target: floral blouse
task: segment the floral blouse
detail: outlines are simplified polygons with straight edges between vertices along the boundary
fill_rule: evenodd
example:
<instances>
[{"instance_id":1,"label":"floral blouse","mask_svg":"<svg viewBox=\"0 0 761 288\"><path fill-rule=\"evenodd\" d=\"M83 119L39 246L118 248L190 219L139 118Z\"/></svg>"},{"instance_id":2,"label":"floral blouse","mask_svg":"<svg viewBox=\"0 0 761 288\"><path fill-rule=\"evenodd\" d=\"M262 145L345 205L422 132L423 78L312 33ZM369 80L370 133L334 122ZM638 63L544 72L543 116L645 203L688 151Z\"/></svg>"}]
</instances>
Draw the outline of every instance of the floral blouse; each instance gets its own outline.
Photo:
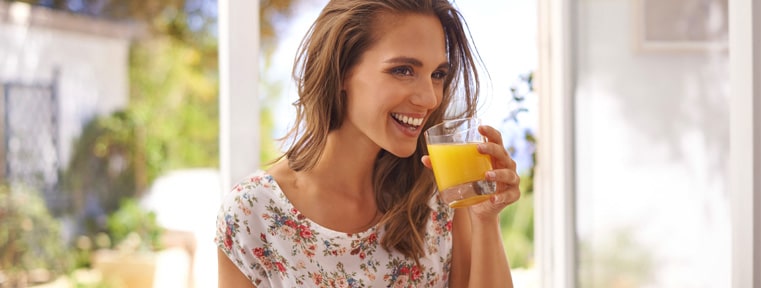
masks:
<instances>
[{"instance_id":1,"label":"floral blouse","mask_svg":"<svg viewBox=\"0 0 761 288\"><path fill-rule=\"evenodd\" d=\"M421 267L415 266L415 261L394 250L386 251L379 243L384 231L382 227L376 226L359 233L344 233L328 229L308 219L293 207L271 175L263 171L258 171L237 185L224 196L217 220L216 244L257 287L447 287L451 260L452 236L451 232L453 211L435 195L428 204L433 209L426 227L425 242L426 256L420 260Z\"/></svg>"}]
</instances>

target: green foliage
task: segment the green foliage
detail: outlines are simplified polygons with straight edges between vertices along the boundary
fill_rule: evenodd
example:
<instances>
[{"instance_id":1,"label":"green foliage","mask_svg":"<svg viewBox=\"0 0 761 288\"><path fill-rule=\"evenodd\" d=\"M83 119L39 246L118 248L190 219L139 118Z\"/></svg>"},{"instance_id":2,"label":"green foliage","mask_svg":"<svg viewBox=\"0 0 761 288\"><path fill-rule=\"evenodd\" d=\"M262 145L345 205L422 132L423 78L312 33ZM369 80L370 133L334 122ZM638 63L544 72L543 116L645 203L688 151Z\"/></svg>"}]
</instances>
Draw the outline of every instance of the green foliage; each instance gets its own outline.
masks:
<instances>
[{"instance_id":1,"label":"green foliage","mask_svg":"<svg viewBox=\"0 0 761 288\"><path fill-rule=\"evenodd\" d=\"M156 214L152 211L148 211L139 206L136 200L132 199L125 199L120 205L119 209L108 217L107 224L108 230L112 243L118 248L130 251L153 251L161 249L161 238L163 230L158 224L156 220Z\"/></svg>"},{"instance_id":2,"label":"green foliage","mask_svg":"<svg viewBox=\"0 0 761 288\"><path fill-rule=\"evenodd\" d=\"M514 268L529 268L533 266L534 256L534 197L533 193L528 193L526 187L530 185L531 178L526 175L521 175L521 187L522 195L520 200L504 209L500 215L500 225L502 233L503 244L510 261L510 266Z\"/></svg>"},{"instance_id":3,"label":"green foliage","mask_svg":"<svg viewBox=\"0 0 761 288\"><path fill-rule=\"evenodd\" d=\"M70 270L71 262L62 240L60 224L50 214L43 199L36 191L22 187L16 187L10 188L6 185L0 185L0 237L0 267L11 287L17 285L22 287L26 285L25 281L34 282L29 272L40 269L48 271L53 278Z\"/></svg>"},{"instance_id":4,"label":"green foliage","mask_svg":"<svg viewBox=\"0 0 761 288\"><path fill-rule=\"evenodd\" d=\"M64 192L69 193L71 200L70 213L85 211L86 200L93 197L105 212L114 211L118 206L120 200L126 197L134 197L138 188L136 187L135 168L136 145L135 138L135 123L129 111L118 111L109 115L92 119L84 128L82 133L74 146L73 154L68 167L64 172L63 183ZM85 219L89 230L97 230L96 219Z\"/></svg>"},{"instance_id":5,"label":"green foliage","mask_svg":"<svg viewBox=\"0 0 761 288\"><path fill-rule=\"evenodd\" d=\"M506 208L500 215L500 223L503 237L503 244L510 260L511 268L529 268L533 266L534 256L534 181L536 158L536 139L531 131L523 130L523 140L532 146L531 156L532 164L529 168L521 177L520 189L522 193L520 200ZM510 112L504 122L518 122L517 114L530 111L522 105L527 97L533 96L533 72L520 76L517 83L511 89L511 100L519 106ZM516 151L516 147L509 146L505 148L513 155Z\"/></svg>"},{"instance_id":6,"label":"green foliage","mask_svg":"<svg viewBox=\"0 0 761 288\"><path fill-rule=\"evenodd\" d=\"M203 54L193 47L169 37L162 37L140 42L132 47L130 61L130 74L131 90L130 107L137 125L136 139L143 156L141 160L145 170L140 176L139 183L149 183L164 172L173 169L192 167L218 167L218 135L219 131L218 98L218 80L215 69L204 67L202 60Z\"/></svg>"}]
</instances>

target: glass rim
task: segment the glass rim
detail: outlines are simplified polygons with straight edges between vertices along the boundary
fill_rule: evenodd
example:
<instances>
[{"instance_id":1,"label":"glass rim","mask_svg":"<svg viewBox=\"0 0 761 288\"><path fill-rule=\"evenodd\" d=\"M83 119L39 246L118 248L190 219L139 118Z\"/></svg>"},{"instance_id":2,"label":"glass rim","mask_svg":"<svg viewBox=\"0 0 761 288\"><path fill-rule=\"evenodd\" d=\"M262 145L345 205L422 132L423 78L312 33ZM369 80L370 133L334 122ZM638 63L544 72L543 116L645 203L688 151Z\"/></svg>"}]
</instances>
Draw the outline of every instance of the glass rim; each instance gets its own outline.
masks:
<instances>
[{"instance_id":1,"label":"glass rim","mask_svg":"<svg viewBox=\"0 0 761 288\"><path fill-rule=\"evenodd\" d=\"M465 118L460 118L443 120L443 121L428 128L424 133L426 137L436 137L452 135L459 134L473 129L477 129L481 124L481 119L476 117L467 117ZM456 129L460 126L471 121L475 121L474 125L464 129ZM451 129L455 129L449 133L430 133L432 132L441 130L442 127ZM449 127L444 127L448 124L453 125Z\"/></svg>"}]
</instances>

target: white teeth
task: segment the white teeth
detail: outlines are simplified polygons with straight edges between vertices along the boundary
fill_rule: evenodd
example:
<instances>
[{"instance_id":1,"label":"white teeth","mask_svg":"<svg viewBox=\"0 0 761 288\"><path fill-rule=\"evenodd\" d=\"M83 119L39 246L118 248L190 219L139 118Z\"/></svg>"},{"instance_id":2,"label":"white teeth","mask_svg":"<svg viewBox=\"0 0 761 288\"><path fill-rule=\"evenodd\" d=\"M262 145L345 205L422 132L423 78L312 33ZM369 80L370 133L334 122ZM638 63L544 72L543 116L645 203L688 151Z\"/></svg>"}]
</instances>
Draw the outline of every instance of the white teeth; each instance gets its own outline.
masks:
<instances>
[{"instance_id":1,"label":"white teeth","mask_svg":"<svg viewBox=\"0 0 761 288\"><path fill-rule=\"evenodd\" d=\"M424 118L414 118L404 115L392 113L392 117L405 124L413 126L420 126L423 122Z\"/></svg>"}]
</instances>

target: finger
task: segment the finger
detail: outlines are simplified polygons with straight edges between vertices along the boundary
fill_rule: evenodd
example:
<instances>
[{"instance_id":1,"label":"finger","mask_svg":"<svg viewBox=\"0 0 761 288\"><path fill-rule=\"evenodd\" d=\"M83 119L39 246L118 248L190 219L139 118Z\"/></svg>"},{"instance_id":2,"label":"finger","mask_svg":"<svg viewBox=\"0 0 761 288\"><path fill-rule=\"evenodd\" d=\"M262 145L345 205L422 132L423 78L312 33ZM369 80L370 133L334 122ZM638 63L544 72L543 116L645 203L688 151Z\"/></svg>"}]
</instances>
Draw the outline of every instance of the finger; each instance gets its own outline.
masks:
<instances>
[{"instance_id":1,"label":"finger","mask_svg":"<svg viewBox=\"0 0 761 288\"><path fill-rule=\"evenodd\" d=\"M431 161L429 156L428 155L424 155L423 157L422 155L421 161L425 167L426 167L430 169L432 167L431 165Z\"/></svg>"},{"instance_id":2,"label":"finger","mask_svg":"<svg viewBox=\"0 0 761 288\"><path fill-rule=\"evenodd\" d=\"M506 169L497 169L491 170L486 172L486 180L498 182L506 184L510 186L518 186L520 183L520 178L514 170Z\"/></svg>"},{"instance_id":3,"label":"finger","mask_svg":"<svg viewBox=\"0 0 761 288\"><path fill-rule=\"evenodd\" d=\"M479 153L484 154L490 155L492 157L494 168L501 168L503 167L511 169L515 169L517 166L504 147L499 144L495 143L480 143L477 147Z\"/></svg>"},{"instance_id":4,"label":"finger","mask_svg":"<svg viewBox=\"0 0 761 288\"><path fill-rule=\"evenodd\" d=\"M501 146L503 145L503 141L501 133L496 129L490 126L486 125L482 125L480 126L479 127L479 131L483 136L487 138L489 142L496 143L500 145Z\"/></svg>"},{"instance_id":5,"label":"finger","mask_svg":"<svg viewBox=\"0 0 761 288\"><path fill-rule=\"evenodd\" d=\"M509 205L519 200L521 196L521 192L517 186L513 186L513 188L506 190L506 191L494 194L490 199L491 203L499 205Z\"/></svg>"}]
</instances>

